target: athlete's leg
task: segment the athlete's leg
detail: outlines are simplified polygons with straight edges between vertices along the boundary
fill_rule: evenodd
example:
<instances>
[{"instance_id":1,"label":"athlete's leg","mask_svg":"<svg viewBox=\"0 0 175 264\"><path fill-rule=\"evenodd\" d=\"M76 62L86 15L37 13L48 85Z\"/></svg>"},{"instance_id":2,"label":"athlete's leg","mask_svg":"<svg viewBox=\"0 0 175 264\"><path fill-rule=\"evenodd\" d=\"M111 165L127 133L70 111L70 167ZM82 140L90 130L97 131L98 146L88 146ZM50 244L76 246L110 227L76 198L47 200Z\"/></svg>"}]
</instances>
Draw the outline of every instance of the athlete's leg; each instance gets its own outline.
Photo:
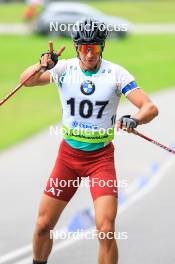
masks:
<instances>
[{"instance_id":1,"label":"athlete's leg","mask_svg":"<svg viewBox=\"0 0 175 264\"><path fill-rule=\"evenodd\" d=\"M49 178L40 204L39 213L33 239L33 256L34 260L38 261L46 261L51 251L52 247L52 240L50 237L50 232L54 227L58 220L63 210L67 204L71 199L75 193L78 188L78 184L77 186L72 183L76 180L80 182L81 178L78 175L74 166L75 161L71 157L71 152L66 150L66 146L63 141L59 149L59 154L55 163L55 165L50 177Z\"/></svg>"},{"instance_id":2,"label":"athlete's leg","mask_svg":"<svg viewBox=\"0 0 175 264\"><path fill-rule=\"evenodd\" d=\"M117 201L116 197L112 196L101 196L94 201L95 213L96 227L99 234L98 236L99 242L99 264L117 264L118 262L118 250L116 241L114 236L115 228L115 220L117 212ZM99 233L102 232L101 234ZM105 234L105 239L104 237Z\"/></svg>"},{"instance_id":3,"label":"athlete's leg","mask_svg":"<svg viewBox=\"0 0 175 264\"><path fill-rule=\"evenodd\" d=\"M96 227L99 233L99 236L98 236L100 244L99 253L99 264L118 264L118 253L116 241L114 237L115 225L115 220L117 212L117 184L116 173L114 163L114 148L112 144L110 144L99 152L96 152L97 155L93 161L93 165L91 169L89 174L90 178L90 188L92 196L94 201L95 213ZM106 237L103 239L103 234ZM102 232L101 234L102 236L100 236L100 232Z\"/></svg>"},{"instance_id":4,"label":"athlete's leg","mask_svg":"<svg viewBox=\"0 0 175 264\"><path fill-rule=\"evenodd\" d=\"M53 242L51 238L50 237L50 232L54 227L58 220L63 210L67 204L69 202L59 200L48 196L49 195L43 194L40 205L38 218L37 221L35 230L33 238L33 259L41 262L42 261L47 261L49 255L51 251Z\"/></svg>"}]
</instances>

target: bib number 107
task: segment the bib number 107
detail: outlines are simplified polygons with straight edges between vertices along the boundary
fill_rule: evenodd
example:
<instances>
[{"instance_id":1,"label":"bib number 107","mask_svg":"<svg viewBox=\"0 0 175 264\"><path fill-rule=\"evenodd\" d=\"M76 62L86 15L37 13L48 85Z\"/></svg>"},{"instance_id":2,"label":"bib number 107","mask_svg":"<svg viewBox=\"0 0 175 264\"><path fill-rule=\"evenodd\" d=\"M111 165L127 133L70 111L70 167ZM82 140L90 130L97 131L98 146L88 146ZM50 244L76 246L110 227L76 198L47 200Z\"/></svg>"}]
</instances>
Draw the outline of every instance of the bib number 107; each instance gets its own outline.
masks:
<instances>
[{"instance_id":1,"label":"bib number 107","mask_svg":"<svg viewBox=\"0 0 175 264\"><path fill-rule=\"evenodd\" d=\"M94 107L92 102L89 100L82 100L79 105L79 113L81 117L86 118L90 118L93 114ZM96 118L101 118L104 110L107 105L109 101L96 101L95 104L96 106L100 106L99 107ZM70 98L67 102L68 105L70 105L70 113L73 117L75 114L75 98Z\"/></svg>"}]
</instances>

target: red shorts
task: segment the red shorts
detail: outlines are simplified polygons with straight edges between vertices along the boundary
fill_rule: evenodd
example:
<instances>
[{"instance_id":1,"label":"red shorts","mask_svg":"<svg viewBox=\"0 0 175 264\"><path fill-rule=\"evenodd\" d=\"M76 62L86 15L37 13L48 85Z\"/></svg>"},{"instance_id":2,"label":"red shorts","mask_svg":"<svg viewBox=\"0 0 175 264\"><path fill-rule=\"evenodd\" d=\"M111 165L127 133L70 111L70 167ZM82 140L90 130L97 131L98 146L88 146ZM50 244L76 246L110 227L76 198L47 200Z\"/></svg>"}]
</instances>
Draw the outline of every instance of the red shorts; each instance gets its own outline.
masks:
<instances>
[{"instance_id":1,"label":"red shorts","mask_svg":"<svg viewBox=\"0 0 175 264\"><path fill-rule=\"evenodd\" d=\"M72 198L79 186L81 186L81 181L82 177L88 177L88 185L90 189L93 200L101 196L107 195L111 195L117 197L117 184L115 168L114 163L114 147L112 143L109 144L103 148L93 151L86 151L75 149L70 146L63 140L60 146L57 159L53 170L48 180L47 184L45 188L44 193L50 196L64 201L68 201Z\"/></svg>"}]
</instances>

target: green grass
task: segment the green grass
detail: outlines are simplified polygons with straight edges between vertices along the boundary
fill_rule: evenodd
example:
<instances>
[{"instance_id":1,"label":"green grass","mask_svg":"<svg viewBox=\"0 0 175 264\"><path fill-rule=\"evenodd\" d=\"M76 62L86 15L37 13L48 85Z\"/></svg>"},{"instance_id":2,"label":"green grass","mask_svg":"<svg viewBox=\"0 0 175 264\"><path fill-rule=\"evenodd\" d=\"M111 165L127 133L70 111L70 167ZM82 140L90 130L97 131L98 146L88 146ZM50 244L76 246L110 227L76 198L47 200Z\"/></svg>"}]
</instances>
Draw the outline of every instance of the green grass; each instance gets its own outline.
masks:
<instances>
[{"instance_id":1,"label":"green grass","mask_svg":"<svg viewBox=\"0 0 175 264\"><path fill-rule=\"evenodd\" d=\"M92 6L108 14L116 16L120 16L132 22L139 23L175 23L175 1L167 0L169 1L145 1L141 2L135 1L116 1L85 1L83 2L88 3ZM23 16L26 6L23 4L15 3L17 4L0 4L0 23L4 22L23 22Z\"/></svg>"},{"instance_id":2,"label":"green grass","mask_svg":"<svg viewBox=\"0 0 175 264\"><path fill-rule=\"evenodd\" d=\"M160 90L166 87L170 87L175 84L174 75L174 69L175 53L173 52L175 43L175 35L136 35L120 41L112 40L107 42L104 54L104 58L120 64L124 66L135 76L138 83L146 92L151 92ZM26 88L22 88L15 96L0 108L0 150L4 149L11 145L24 139L58 121L61 118L59 98L56 87L52 84L47 86ZM18 83L21 72L30 65L36 63L41 53L47 49L48 37L43 38L35 36L0 36L0 43L1 70L0 81L0 99ZM67 47L63 55L64 58L69 58L76 55L72 43L69 39L57 39L55 42L55 48L65 43Z\"/></svg>"},{"instance_id":3,"label":"green grass","mask_svg":"<svg viewBox=\"0 0 175 264\"><path fill-rule=\"evenodd\" d=\"M25 5L20 3L15 3L17 4L0 4L0 23L12 23L23 22L23 16L25 9Z\"/></svg>"},{"instance_id":4,"label":"green grass","mask_svg":"<svg viewBox=\"0 0 175 264\"><path fill-rule=\"evenodd\" d=\"M150 1L136 2L132 1L126 2L128 1L118 2L109 1L101 2L96 1L89 4L93 5L92 6L110 15L119 16L128 20L135 23L174 23L175 21L175 2L173 1Z\"/></svg>"},{"instance_id":5,"label":"green grass","mask_svg":"<svg viewBox=\"0 0 175 264\"><path fill-rule=\"evenodd\" d=\"M22 3L12 3L14 4L9 3L7 4L0 4L0 23L21 23L25 22L24 13L25 15L26 8L26 4ZM38 15L41 11L42 9L39 5L36 10L36 11Z\"/></svg>"}]
</instances>

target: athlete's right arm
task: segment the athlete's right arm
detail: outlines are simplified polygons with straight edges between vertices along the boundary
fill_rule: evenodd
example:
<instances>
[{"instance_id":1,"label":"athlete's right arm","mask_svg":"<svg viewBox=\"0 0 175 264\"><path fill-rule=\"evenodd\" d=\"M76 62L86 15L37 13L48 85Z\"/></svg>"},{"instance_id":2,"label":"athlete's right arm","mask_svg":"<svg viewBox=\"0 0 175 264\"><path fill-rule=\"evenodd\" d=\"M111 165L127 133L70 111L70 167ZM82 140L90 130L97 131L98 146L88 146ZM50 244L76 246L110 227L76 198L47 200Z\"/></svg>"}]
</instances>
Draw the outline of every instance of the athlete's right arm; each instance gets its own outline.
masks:
<instances>
[{"instance_id":1,"label":"athlete's right arm","mask_svg":"<svg viewBox=\"0 0 175 264\"><path fill-rule=\"evenodd\" d=\"M24 83L24 86L30 87L31 86L37 86L49 84L50 80L50 72L47 70L54 68L57 63L59 55L60 57L65 48L65 46L63 46L55 53L54 54L52 49L52 51L44 53L42 55L39 63L36 64L31 66L24 71L21 75L20 81L23 82L34 72L38 70L33 76L34 77L29 78L29 80ZM53 49L53 45L52 48Z\"/></svg>"},{"instance_id":2,"label":"athlete's right arm","mask_svg":"<svg viewBox=\"0 0 175 264\"><path fill-rule=\"evenodd\" d=\"M32 78L31 78L26 82L25 82L24 86L30 87L33 86L39 86L49 84L50 80L50 74L48 70L43 73L41 72L36 73ZM24 71L21 75L20 82L22 82L30 75L40 67L40 64L38 63L36 64L31 66Z\"/></svg>"}]
</instances>

